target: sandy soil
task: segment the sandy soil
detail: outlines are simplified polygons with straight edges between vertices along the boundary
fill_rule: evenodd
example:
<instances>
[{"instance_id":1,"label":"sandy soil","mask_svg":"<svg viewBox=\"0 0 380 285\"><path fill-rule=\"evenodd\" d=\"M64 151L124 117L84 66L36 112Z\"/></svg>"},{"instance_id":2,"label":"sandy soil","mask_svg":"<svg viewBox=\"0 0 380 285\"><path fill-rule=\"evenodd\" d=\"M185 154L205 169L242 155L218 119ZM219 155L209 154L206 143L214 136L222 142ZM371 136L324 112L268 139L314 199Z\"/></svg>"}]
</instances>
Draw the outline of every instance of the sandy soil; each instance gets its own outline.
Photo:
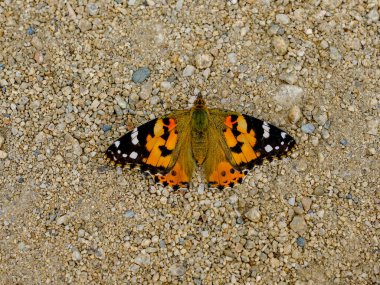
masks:
<instances>
[{"instance_id":1,"label":"sandy soil","mask_svg":"<svg viewBox=\"0 0 380 285\"><path fill-rule=\"evenodd\" d=\"M380 26L378 1L329 0L293 1L250 0L208 1L123 0L90 2L83 0L10 1L0 1L0 284L328 284L380 284L380 191L379 186ZM228 191L207 190L198 171L188 193L172 192L157 186L138 172L114 168L103 159L104 150L122 134L144 122L174 110L189 107L200 91L211 106L236 110L267 120L291 133L298 141L298 150L289 158L256 168L242 185Z\"/></svg>"}]
</instances>

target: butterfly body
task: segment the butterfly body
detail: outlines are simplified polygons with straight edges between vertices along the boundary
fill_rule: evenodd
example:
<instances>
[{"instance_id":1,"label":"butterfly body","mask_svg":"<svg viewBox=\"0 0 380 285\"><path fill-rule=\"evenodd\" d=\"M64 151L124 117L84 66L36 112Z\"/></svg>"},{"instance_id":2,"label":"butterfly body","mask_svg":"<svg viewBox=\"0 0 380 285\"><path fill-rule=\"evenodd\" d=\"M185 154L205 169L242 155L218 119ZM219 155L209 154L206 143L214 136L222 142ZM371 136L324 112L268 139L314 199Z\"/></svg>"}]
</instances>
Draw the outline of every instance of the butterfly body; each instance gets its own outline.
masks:
<instances>
[{"instance_id":1,"label":"butterfly body","mask_svg":"<svg viewBox=\"0 0 380 285\"><path fill-rule=\"evenodd\" d=\"M142 171L146 171L153 175L156 182L174 189L188 188L193 173L196 166L203 167L209 187L221 189L232 187L237 183L241 183L248 171L265 160L269 160L286 155L295 145L294 139L282 130L265 122L250 116L231 111L218 109L208 109L203 98L198 96L191 109L175 111L159 119L155 119L131 131L112 144L106 151L107 157L118 165L122 166L130 164L139 165Z\"/></svg>"}]
</instances>

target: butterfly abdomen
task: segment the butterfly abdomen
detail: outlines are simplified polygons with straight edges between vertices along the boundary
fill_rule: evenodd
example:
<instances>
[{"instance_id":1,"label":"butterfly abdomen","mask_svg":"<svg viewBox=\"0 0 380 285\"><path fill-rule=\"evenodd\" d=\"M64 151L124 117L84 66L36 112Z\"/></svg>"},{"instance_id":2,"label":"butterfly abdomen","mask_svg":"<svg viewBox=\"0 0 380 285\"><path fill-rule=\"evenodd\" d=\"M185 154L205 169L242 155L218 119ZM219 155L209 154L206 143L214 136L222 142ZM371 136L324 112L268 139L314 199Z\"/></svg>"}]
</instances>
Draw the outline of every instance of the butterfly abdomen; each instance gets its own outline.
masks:
<instances>
[{"instance_id":1,"label":"butterfly abdomen","mask_svg":"<svg viewBox=\"0 0 380 285\"><path fill-rule=\"evenodd\" d=\"M201 165L204 161L206 157L208 148L209 136L209 114L205 108L196 108L192 110L191 121L191 144L192 148L193 156L198 165Z\"/></svg>"}]
</instances>

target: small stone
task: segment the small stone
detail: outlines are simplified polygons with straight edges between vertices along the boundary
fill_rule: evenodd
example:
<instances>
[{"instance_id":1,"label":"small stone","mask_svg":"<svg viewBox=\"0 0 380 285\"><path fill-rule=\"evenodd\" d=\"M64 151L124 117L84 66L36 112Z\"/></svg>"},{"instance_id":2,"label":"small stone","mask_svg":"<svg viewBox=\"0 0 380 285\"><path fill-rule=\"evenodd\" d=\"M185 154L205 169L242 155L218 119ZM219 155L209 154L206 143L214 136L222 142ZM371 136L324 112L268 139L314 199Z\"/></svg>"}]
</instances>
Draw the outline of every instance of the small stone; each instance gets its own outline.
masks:
<instances>
[{"instance_id":1,"label":"small stone","mask_svg":"<svg viewBox=\"0 0 380 285\"><path fill-rule=\"evenodd\" d=\"M66 224L68 220L68 216L66 215L62 215L64 216L59 216L61 217L57 218L56 222L58 226L59 225Z\"/></svg>"},{"instance_id":2,"label":"small stone","mask_svg":"<svg viewBox=\"0 0 380 285\"><path fill-rule=\"evenodd\" d=\"M288 40L283 38L284 37L278 36L274 36L272 40L272 44L275 52L280 55L285 55L287 52L289 44Z\"/></svg>"},{"instance_id":3,"label":"small stone","mask_svg":"<svg viewBox=\"0 0 380 285\"><path fill-rule=\"evenodd\" d=\"M43 53L40 51L36 51L34 55L34 60L38 63L40 64L43 63L44 59Z\"/></svg>"},{"instance_id":4,"label":"small stone","mask_svg":"<svg viewBox=\"0 0 380 285\"><path fill-rule=\"evenodd\" d=\"M107 132L111 130L112 128L112 127L108 125L104 125L102 128L104 132Z\"/></svg>"},{"instance_id":5,"label":"small stone","mask_svg":"<svg viewBox=\"0 0 380 285\"><path fill-rule=\"evenodd\" d=\"M303 133L310 134L314 132L315 128L313 124L309 123L305 124L301 126L301 130Z\"/></svg>"},{"instance_id":6,"label":"small stone","mask_svg":"<svg viewBox=\"0 0 380 285\"><path fill-rule=\"evenodd\" d=\"M301 117L301 109L296 105L292 107L289 112L288 117L290 123L295 124L298 122Z\"/></svg>"},{"instance_id":7,"label":"small stone","mask_svg":"<svg viewBox=\"0 0 380 285\"><path fill-rule=\"evenodd\" d=\"M304 233L306 231L307 227L307 225L303 216L299 215L295 216L290 224L290 228L294 231L300 234Z\"/></svg>"},{"instance_id":8,"label":"small stone","mask_svg":"<svg viewBox=\"0 0 380 285\"><path fill-rule=\"evenodd\" d=\"M64 96L68 96L71 95L72 91L72 88L70 86L66 86L61 89L63 90L61 90Z\"/></svg>"},{"instance_id":9,"label":"small stone","mask_svg":"<svg viewBox=\"0 0 380 285\"><path fill-rule=\"evenodd\" d=\"M132 79L133 82L136 83L141 83L146 80L149 76L150 74L150 70L146 67L142 67L133 72Z\"/></svg>"},{"instance_id":10,"label":"small stone","mask_svg":"<svg viewBox=\"0 0 380 285\"><path fill-rule=\"evenodd\" d=\"M151 261L150 255L146 254L139 254L134 260L135 263L141 266L146 266L150 265Z\"/></svg>"},{"instance_id":11,"label":"small stone","mask_svg":"<svg viewBox=\"0 0 380 285\"><path fill-rule=\"evenodd\" d=\"M36 50L42 50L43 48L43 44L41 40L40 41L39 37L35 36L34 35L31 41L32 46L36 48Z\"/></svg>"},{"instance_id":12,"label":"small stone","mask_svg":"<svg viewBox=\"0 0 380 285\"><path fill-rule=\"evenodd\" d=\"M368 134L373 135L377 135L378 133L378 129L380 120L378 119L372 119L367 122L368 132L367 130Z\"/></svg>"},{"instance_id":13,"label":"small stone","mask_svg":"<svg viewBox=\"0 0 380 285\"><path fill-rule=\"evenodd\" d=\"M367 15L367 17L370 23L374 23L378 21L379 19L379 15L378 8L376 5L375 8L370 11Z\"/></svg>"},{"instance_id":14,"label":"small stone","mask_svg":"<svg viewBox=\"0 0 380 285\"><path fill-rule=\"evenodd\" d=\"M342 59L342 56L337 48L333 46L331 46L330 49L330 57L332 60L339 61Z\"/></svg>"},{"instance_id":15,"label":"small stone","mask_svg":"<svg viewBox=\"0 0 380 285\"><path fill-rule=\"evenodd\" d=\"M304 247L306 242L304 238L302 237L297 237L296 242L298 246L303 248Z\"/></svg>"},{"instance_id":16,"label":"small stone","mask_svg":"<svg viewBox=\"0 0 380 285\"><path fill-rule=\"evenodd\" d=\"M72 253L72 259L75 261L80 261L81 259L81 253L76 249L74 249Z\"/></svg>"},{"instance_id":17,"label":"small stone","mask_svg":"<svg viewBox=\"0 0 380 285\"><path fill-rule=\"evenodd\" d=\"M97 248L99 249L96 249L94 253L95 253L95 257L97 257L99 259L104 259L105 257L105 253L103 249L101 248Z\"/></svg>"},{"instance_id":18,"label":"small stone","mask_svg":"<svg viewBox=\"0 0 380 285\"><path fill-rule=\"evenodd\" d=\"M274 98L282 107L289 108L294 105L298 102L302 100L301 99L303 95L303 90L301 87L294 85L286 84L282 84L279 88L274 97Z\"/></svg>"},{"instance_id":19,"label":"small stone","mask_svg":"<svg viewBox=\"0 0 380 285\"><path fill-rule=\"evenodd\" d=\"M303 208L305 211L305 212L309 211L312 203L312 200L308 197L302 197L301 201Z\"/></svg>"},{"instance_id":20,"label":"small stone","mask_svg":"<svg viewBox=\"0 0 380 285\"><path fill-rule=\"evenodd\" d=\"M0 133L0 148L1 148L5 141L5 139Z\"/></svg>"},{"instance_id":21,"label":"small stone","mask_svg":"<svg viewBox=\"0 0 380 285\"><path fill-rule=\"evenodd\" d=\"M100 105L100 101L97 99L95 99L92 103L90 107L91 109L95 111L98 107Z\"/></svg>"},{"instance_id":22,"label":"small stone","mask_svg":"<svg viewBox=\"0 0 380 285\"><path fill-rule=\"evenodd\" d=\"M169 270L171 274L171 275L176 276L183 276L186 272L186 268L181 264L172 264L169 269Z\"/></svg>"},{"instance_id":23,"label":"small stone","mask_svg":"<svg viewBox=\"0 0 380 285\"><path fill-rule=\"evenodd\" d=\"M195 70L195 67L191 65L187 65L183 71L183 75L184 77L188 77L192 76Z\"/></svg>"},{"instance_id":24,"label":"small stone","mask_svg":"<svg viewBox=\"0 0 380 285\"><path fill-rule=\"evenodd\" d=\"M85 230L81 229L78 231L78 237L84 237L85 235Z\"/></svg>"},{"instance_id":25,"label":"small stone","mask_svg":"<svg viewBox=\"0 0 380 285\"><path fill-rule=\"evenodd\" d=\"M296 201L295 197L291 197L288 201L289 205L294 206Z\"/></svg>"},{"instance_id":26,"label":"small stone","mask_svg":"<svg viewBox=\"0 0 380 285\"><path fill-rule=\"evenodd\" d=\"M5 151L1 150L0 151L0 159L4 159L7 158L8 155Z\"/></svg>"},{"instance_id":27,"label":"small stone","mask_svg":"<svg viewBox=\"0 0 380 285\"><path fill-rule=\"evenodd\" d=\"M326 112L318 112L317 114L313 115L313 119L319 124L317 125L324 126L328 119L328 117Z\"/></svg>"},{"instance_id":28,"label":"small stone","mask_svg":"<svg viewBox=\"0 0 380 285\"><path fill-rule=\"evenodd\" d=\"M89 14L89 15L93 16L97 14L98 12L98 8L97 4L93 3L89 3L87 6L87 10Z\"/></svg>"},{"instance_id":29,"label":"small stone","mask_svg":"<svg viewBox=\"0 0 380 285\"><path fill-rule=\"evenodd\" d=\"M280 261L276 258L271 258L270 262L272 267L272 268L276 268L280 266Z\"/></svg>"},{"instance_id":30,"label":"small stone","mask_svg":"<svg viewBox=\"0 0 380 285\"><path fill-rule=\"evenodd\" d=\"M289 24L290 20L288 15L284 14L277 14L276 17L276 23L283 24L281 25L285 25Z\"/></svg>"},{"instance_id":31,"label":"small stone","mask_svg":"<svg viewBox=\"0 0 380 285\"><path fill-rule=\"evenodd\" d=\"M340 142L340 144L344 146L348 145L348 143L347 139L341 139Z\"/></svg>"},{"instance_id":32,"label":"small stone","mask_svg":"<svg viewBox=\"0 0 380 285\"><path fill-rule=\"evenodd\" d=\"M131 218L135 217L135 212L133 210L129 210L127 211L122 215L127 218Z\"/></svg>"},{"instance_id":33,"label":"small stone","mask_svg":"<svg viewBox=\"0 0 380 285\"><path fill-rule=\"evenodd\" d=\"M153 86L152 82L148 81L149 82L144 83L141 88L139 95L140 99L145 100L147 100L150 96L151 95L153 90Z\"/></svg>"},{"instance_id":34,"label":"small stone","mask_svg":"<svg viewBox=\"0 0 380 285\"><path fill-rule=\"evenodd\" d=\"M171 82L167 81L163 81L162 83L161 81L160 87L165 90L167 90L171 88L172 87Z\"/></svg>"},{"instance_id":35,"label":"small stone","mask_svg":"<svg viewBox=\"0 0 380 285\"><path fill-rule=\"evenodd\" d=\"M322 186L318 186L313 190L313 194L317 196L322 196L324 194L324 190Z\"/></svg>"},{"instance_id":36,"label":"small stone","mask_svg":"<svg viewBox=\"0 0 380 285\"><path fill-rule=\"evenodd\" d=\"M78 25L79 29L83 32L89 31L92 27L92 26L91 22L86 19L82 19L84 18L80 19Z\"/></svg>"},{"instance_id":37,"label":"small stone","mask_svg":"<svg viewBox=\"0 0 380 285\"><path fill-rule=\"evenodd\" d=\"M280 73L279 79L289 84L295 84L297 82L298 78L296 74L295 73L295 72L285 72L281 74Z\"/></svg>"},{"instance_id":38,"label":"small stone","mask_svg":"<svg viewBox=\"0 0 380 285\"><path fill-rule=\"evenodd\" d=\"M260 211L258 207L254 207L250 209L245 213L245 217L251 221L253 222L257 222L260 221L261 217L261 215Z\"/></svg>"},{"instance_id":39,"label":"small stone","mask_svg":"<svg viewBox=\"0 0 380 285\"><path fill-rule=\"evenodd\" d=\"M360 50L362 47L362 43L361 45L360 39L356 38L353 38L350 43L350 45L351 49L356 50Z\"/></svg>"},{"instance_id":40,"label":"small stone","mask_svg":"<svg viewBox=\"0 0 380 285\"><path fill-rule=\"evenodd\" d=\"M35 32L34 28L31 26L27 29L27 34L29 35L33 35Z\"/></svg>"},{"instance_id":41,"label":"small stone","mask_svg":"<svg viewBox=\"0 0 380 285\"><path fill-rule=\"evenodd\" d=\"M211 67L211 66L213 62L213 56L212 56L208 54L198 54L197 56L196 54L195 61L196 67L200 69L205 69Z\"/></svg>"},{"instance_id":42,"label":"small stone","mask_svg":"<svg viewBox=\"0 0 380 285\"><path fill-rule=\"evenodd\" d=\"M236 53L229 53L227 56L228 59L230 63L235 64L237 61L237 57Z\"/></svg>"}]
</instances>

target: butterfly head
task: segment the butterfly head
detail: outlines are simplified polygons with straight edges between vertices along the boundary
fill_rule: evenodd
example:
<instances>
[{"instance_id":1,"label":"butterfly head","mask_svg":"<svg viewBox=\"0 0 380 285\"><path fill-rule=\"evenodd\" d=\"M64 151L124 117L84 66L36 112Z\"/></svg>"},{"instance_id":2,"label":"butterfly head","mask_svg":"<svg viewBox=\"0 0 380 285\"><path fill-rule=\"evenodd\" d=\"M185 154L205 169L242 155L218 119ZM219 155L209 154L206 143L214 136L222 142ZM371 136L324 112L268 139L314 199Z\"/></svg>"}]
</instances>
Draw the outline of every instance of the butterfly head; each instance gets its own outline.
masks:
<instances>
[{"instance_id":1,"label":"butterfly head","mask_svg":"<svg viewBox=\"0 0 380 285\"><path fill-rule=\"evenodd\" d=\"M199 94L194 102L193 107L194 108L205 108L203 107L207 104L206 103L201 94Z\"/></svg>"}]
</instances>

